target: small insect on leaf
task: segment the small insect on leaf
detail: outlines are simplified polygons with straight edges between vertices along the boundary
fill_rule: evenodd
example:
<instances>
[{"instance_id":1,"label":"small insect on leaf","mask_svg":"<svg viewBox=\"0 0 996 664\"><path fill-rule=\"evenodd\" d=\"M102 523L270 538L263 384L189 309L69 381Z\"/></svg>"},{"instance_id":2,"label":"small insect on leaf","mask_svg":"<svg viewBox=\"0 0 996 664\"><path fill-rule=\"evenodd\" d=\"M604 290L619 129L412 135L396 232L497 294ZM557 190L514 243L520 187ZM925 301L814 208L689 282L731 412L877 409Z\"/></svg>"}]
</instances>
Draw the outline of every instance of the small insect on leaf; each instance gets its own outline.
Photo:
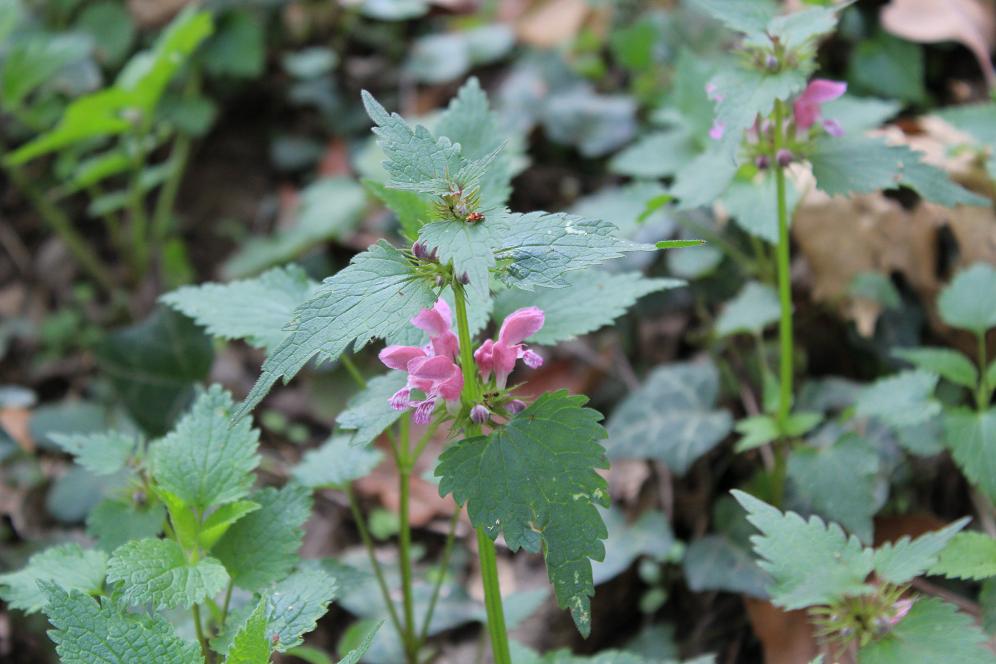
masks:
<instances>
[{"instance_id":1,"label":"small insect on leaf","mask_svg":"<svg viewBox=\"0 0 996 664\"><path fill-rule=\"evenodd\" d=\"M485 215L480 212L470 212L466 217L466 222L474 223L481 222L485 220Z\"/></svg>"}]
</instances>

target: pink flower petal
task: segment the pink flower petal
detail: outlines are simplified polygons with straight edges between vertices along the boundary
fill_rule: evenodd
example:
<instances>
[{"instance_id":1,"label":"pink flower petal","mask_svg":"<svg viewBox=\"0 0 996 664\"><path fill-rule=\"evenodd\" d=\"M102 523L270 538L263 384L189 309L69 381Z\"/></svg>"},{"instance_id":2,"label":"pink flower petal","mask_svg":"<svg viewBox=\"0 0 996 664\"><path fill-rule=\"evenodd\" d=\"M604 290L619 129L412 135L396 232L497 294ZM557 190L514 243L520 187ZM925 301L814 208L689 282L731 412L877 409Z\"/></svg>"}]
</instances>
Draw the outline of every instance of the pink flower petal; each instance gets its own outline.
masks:
<instances>
[{"instance_id":1,"label":"pink flower petal","mask_svg":"<svg viewBox=\"0 0 996 664\"><path fill-rule=\"evenodd\" d=\"M835 81L826 79L812 79L798 99L804 100L808 103L822 104L838 98L846 92L847 88L846 82Z\"/></svg>"},{"instance_id":2,"label":"pink flower petal","mask_svg":"<svg viewBox=\"0 0 996 664\"><path fill-rule=\"evenodd\" d=\"M443 356L434 356L423 361L408 371L413 378L434 381L445 380L450 377L453 372L454 368L458 368L449 357Z\"/></svg>"},{"instance_id":3,"label":"pink flower petal","mask_svg":"<svg viewBox=\"0 0 996 664\"><path fill-rule=\"evenodd\" d=\"M418 357L424 357L426 354L422 348L410 346L391 345L386 347L380 352L378 356L381 362L392 369L407 371L409 362L411 360Z\"/></svg>"},{"instance_id":4,"label":"pink flower petal","mask_svg":"<svg viewBox=\"0 0 996 664\"><path fill-rule=\"evenodd\" d=\"M456 359L459 354L459 342L455 333L449 330L444 333L432 338L431 343L434 354L441 355Z\"/></svg>"},{"instance_id":5,"label":"pink flower petal","mask_svg":"<svg viewBox=\"0 0 996 664\"><path fill-rule=\"evenodd\" d=\"M513 371L518 354L516 346L510 346L499 341L494 344L492 352L493 356L494 370L496 377L496 384L501 389L505 388L507 378Z\"/></svg>"},{"instance_id":6,"label":"pink flower petal","mask_svg":"<svg viewBox=\"0 0 996 664\"><path fill-rule=\"evenodd\" d=\"M709 137L714 140L720 140L723 138L725 131L725 125L717 120L713 124L708 133Z\"/></svg>"},{"instance_id":7,"label":"pink flower petal","mask_svg":"<svg viewBox=\"0 0 996 664\"><path fill-rule=\"evenodd\" d=\"M544 359L532 350L525 350L521 356L525 364L529 367L535 369L543 365Z\"/></svg>"},{"instance_id":8,"label":"pink flower petal","mask_svg":"<svg viewBox=\"0 0 996 664\"><path fill-rule=\"evenodd\" d=\"M411 319L411 324L429 334L430 338L441 335L450 330L450 311L448 306L443 299L439 299L432 308L424 309Z\"/></svg>"},{"instance_id":9,"label":"pink flower petal","mask_svg":"<svg viewBox=\"0 0 996 664\"><path fill-rule=\"evenodd\" d=\"M492 339L486 339L474 353L474 360L483 378L487 380L494 369L493 354L493 349L494 343Z\"/></svg>"},{"instance_id":10,"label":"pink flower petal","mask_svg":"<svg viewBox=\"0 0 996 664\"><path fill-rule=\"evenodd\" d=\"M545 317L543 311L537 307L527 307L519 309L507 316L502 325L498 337L498 343L512 346L520 343L543 327Z\"/></svg>"}]
</instances>

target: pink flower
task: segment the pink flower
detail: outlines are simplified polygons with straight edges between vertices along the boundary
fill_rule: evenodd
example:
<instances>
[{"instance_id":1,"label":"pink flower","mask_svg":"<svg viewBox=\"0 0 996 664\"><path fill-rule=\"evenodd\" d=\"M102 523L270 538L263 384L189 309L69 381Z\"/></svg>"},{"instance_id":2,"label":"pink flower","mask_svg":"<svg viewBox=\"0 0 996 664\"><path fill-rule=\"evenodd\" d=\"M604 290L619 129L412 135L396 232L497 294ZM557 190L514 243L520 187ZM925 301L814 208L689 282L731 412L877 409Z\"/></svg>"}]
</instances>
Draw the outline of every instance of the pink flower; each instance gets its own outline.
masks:
<instances>
[{"instance_id":1,"label":"pink flower","mask_svg":"<svg viewBox=\"0 0 996 664\"><path fill-rule=\"evenodd\" d=\"M424 309L411 320L411 324L424 331L429 335L434 355L446 355L455 360L459 353L459 344L457 336L451 329L451 314L449 306L443 299L439 299L432 308Z\"/></svg>"},{"instance_id":2,"label":"pink flower","mask_svg":"<svg viewBox=\"0 0 996 664\"><path fill-rule=\"evenodd\" d=\"M536 307L527 307L515 311L506 318L500 329L497 342L490 339L484 341L474 354L474 359L484 379L489 380L492 371L495 375L497 388L503 389L517 359L522 359L527 366L534 368L541 366L543 361L540 356L526 347L522 342L542 328L544 321L544 312Z\"/></svg>"},{"instance_id":3,"label":"pink flower","mask_svg":"<svg viewBox=\"0 0 996 664\"><path fill-rule=\"evenodd\" d=\"M824 79L813 79L799 97L794 101L793 112L797 133L807 132L817 122L822 120L821 113L822 104L836 99L844 94L847 88L846 83ZM830 135L835 136L841 135L843 131L839 124L832 120L823 120L823 126Z\"/></svg>"},{"instance_id":4,"label":"pink flower","mask_svg":"<svg viewBox=\"0 0 996 664\"><path fill-rule=\"evenodd\" d=\"M726 129L725 124L717 120L715 120L708 133L709 137L714 140L718 140L722 139ZM708 98L712 101L718 103L724 100L724 96L718 92L717 86L713 82L706 83L705 89Z\"/></svg>"}]
</instances>

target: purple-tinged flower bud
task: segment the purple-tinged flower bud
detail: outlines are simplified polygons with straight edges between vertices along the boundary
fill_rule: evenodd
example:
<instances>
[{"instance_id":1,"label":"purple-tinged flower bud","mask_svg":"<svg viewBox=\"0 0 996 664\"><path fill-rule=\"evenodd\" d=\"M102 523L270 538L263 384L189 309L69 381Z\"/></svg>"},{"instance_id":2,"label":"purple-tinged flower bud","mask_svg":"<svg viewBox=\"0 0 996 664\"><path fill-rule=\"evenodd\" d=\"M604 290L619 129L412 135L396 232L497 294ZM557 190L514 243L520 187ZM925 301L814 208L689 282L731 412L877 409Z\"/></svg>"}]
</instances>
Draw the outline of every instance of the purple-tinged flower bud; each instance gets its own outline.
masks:
<instances>
[{"instance_id":1,"label":"purple-tinged flower bud","mask_svg":"<svg viewBox=\"0 0 996 664\"><path fill-rule=\"evenodd\" d=\"M443 278L441 275L437 275L435 279L435 285L438 287L442 287L445 283Z\"/></svg>"},{"instance_id":2,"label":"purple-tinged flower bud","mask_svg":"<svg viewBox=\"0 0 996 664\"><path fill-rule=\"evenodd\" d=\"M755 166L760 170L767 170L770 166L770 160L768 156L763 154L759 154L755 159Z\"/></svg>"},{"instance_id":3,"label":"purple-tinged flower bud","mask_svg":"<svg viewBox=\"0 0 996 664\"><path fill-rule=\"evenodd\" d=\"M788 166L794 160L794 156L792 152L787 149L783 148L779 149L776 155L777 162L779 166L784 167Z\"/></svg>"},{"instance_id":4,"label":"purple-tinged flower bud","mask_svg":"<svg viewBox=\"0 0 996 664\"><path fill-rule=\"evenodd\" d=\"M483 424L489 421L491 413L483 404L477 404L470 410L470 419L477 424Z\"/></svg>"},{"instance_id":5,"label":"purple-tinged flower bud","mask_svg":"<svg viewBox=\"0 0 996 664\"><path fill-rule=\"evenodd\" d=\"M411 250L416 259L424 260L429 258L429 254L426 247L423 243L419 242L415 242L412 246Z\"/></svg>"},{"instance_id":6,"label":"purple-tinged flower bud","mask_svg":"<svg viewBox=\"0 0 996 664\"><path fill-rule=\"evenodd\" d=\"M431 251L428 256L428 260L429 260L433 262L437 262L438 260L438 248L434 247Z\"/></svg>"},{"instance_id":7,"label":"purple-tinged flower bud","mask_svg":"<svg viewBox=\"0 0 996 664\"><path fill-rule=\"evenodd\" d=\"M775 72L779 70L780 65L779 61L774 55L769 53L765 60L765 66L769 72Z\"/></svg>"},{"instance_id":8,"label":"purple-tinged flower bud","mask_svg":"<svg viewBox=\"0 0 996 664\"><path fill-rule=\"evenodd\" d=\"M514 415L519 413L523 411L527 407L526 403L520 400L516 399L511 401L507 404L506 408L510 414Z\"/></svg>"},{"instance_id":9,"label":"purple-tinged flower bud","mask_svg":"<svg viewBox=\"0 0 996 664\"><path fill-rule=\"evenodd\" d=\"M459 282L463 285L467 285L470 283L470 279L469 275L465 270L459 277Z\"/></svg>"}]
</instances>

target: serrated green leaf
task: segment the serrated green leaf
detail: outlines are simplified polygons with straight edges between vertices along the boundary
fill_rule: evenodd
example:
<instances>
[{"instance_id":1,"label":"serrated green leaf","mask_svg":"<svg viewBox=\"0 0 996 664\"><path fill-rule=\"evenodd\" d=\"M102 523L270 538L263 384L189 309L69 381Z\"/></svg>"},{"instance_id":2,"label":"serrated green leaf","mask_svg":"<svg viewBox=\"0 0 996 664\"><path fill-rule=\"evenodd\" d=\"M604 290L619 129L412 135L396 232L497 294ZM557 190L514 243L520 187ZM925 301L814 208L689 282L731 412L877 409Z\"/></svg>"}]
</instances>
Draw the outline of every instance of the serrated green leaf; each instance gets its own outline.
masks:
<instances>
[{"instance_id":1,"label":"serrated green leaf","mask_svg":"<svg viewBox=\"0 0 996 664\"><path fill-rule=\"evenodd\" d=\"M774 17L767 26L767 33L772 38L777 38L786 50L791 50L801 48L815 38L832 32L837 27L837 7L813 7Z\"/></svg>"},{"instance_id":2,"label":"serrated green leaf","mask_svg":"<svg viewBox=\"0 0 996 664\"><path fill-rule=\"evenodd\" d=\"M874 570L879 579L897 585L906 584L914 578L928 571L934 574L939 555L943 564L944 558L942 551L947 551L953 538L957 539L963 535L958 533L970 522L970 517L964 517L942 529L924 534L912 540L909 536L904 536L897 541L885 543L874 551Z\"/></svg>"},{"instance_id":3,"label":"serrated green leaf","mask_svg":"<svg viewBox=\"0 0 996 664\"><path fill-rule=\"evenodd\" d=\"M928 572L952 578L980 580L996 576L996 539L979 532L961 532L954 536L940 554L935 564L930 567Z\"/></svg>"},{"instance_id":4,"label":"serrated green leaf","mask_svg":"<svg viewBox=\"0 0 996 664\"><path fill-rule=\"evenodd\" d=\"M190 506L199 510L245 497L254 482L253 470L259 465L258 445L259 432L252 428L248 418L234 422L230 416L234 405L230 394L218 385L214 385L200 395L188 414L184 416L170 434L150 447L152 473L158 485L173 493Z\"/></svg>"},{"instance_id":5,"label":"serrated green leaf","mask_svg":"<svg viewBox=\"0 0 996 664\"><path fill-rule=\"evenodd\" d=\"M647 278L636 272L611 274L597 269L565 275L564 280L568 285L563 288L539 288L532 292L515 289L504 290L496 296L493 317L497 323L517 309L528 306L537 306L545 313L544 326L528 340L536 343L549 345L572 339L610 324L625 313L638 299L651 293L684 285L680 280Z\"/></svg>"},{"instance_id":6,"label":"serrated green leaf","mask_svg":"<svg viewBox=\"0 0 996 664\"><path fill-rule=\"evenodd\" d=\"M720 197L719 201L738 226L747 232L772 244L778 244L776 181L770 173L766 172L749 179L738 177L734 179ZM799 194L791 179L786 179L786 205L791 214L799 200Z\"/></svg>"},{"instance_id":7,"label":"serrated green leaf","mask_svg":"<svg viewBox=\"0 0 996 664\"><path fill-rule=\"evenodd\" d=\"M485 222L493 225L491 234L497 239L495 257L503 264L509 285L528 291L536 287L560 288L569 285L563 276L569 272L588 268L633 251L654 251L654 245L636 243L617 237L617 227L608 222L562 213L533 212L522 214L505 211L493 215Z\"/></svg>"},{"instance_id":8,"label":"serrated green leaf","mask_svg":"<svg viewBox=\"0 0 996 664\"><path fill-rule=\"evenodd\" d=\"M265 63L266 49L264 27L260 16L256 12L236 10L224 13L213 39L208 42L200 55L205 71L214 76L228 76L240 78L255 78L263 72Z\"/></svg>"},{"instance_id":9,"label":"serrated green leaf","mask_svg":"<svg viewBox=\"0 0 996 664\"><path fill-rule=\"evenodd\" d=\"M325 614L331 601L337 596L338 586L333 578L320 569L304 569L295 572L277 584L265 594L267 625L266 633L269 642L274 643L276 651L285 652L303 642L303 635L315 630L318 620Z\"/></svg>"},{"instance_id":10,"label":"serrated green leaf","mask_svg":"<svg viewBox=\"0 0 996 664\"><path fill-rule=\"evenodd\" d=\"M732 418L726 410L714 410L718 393L719 381L717 369L711 363L677 363L659 367L653 371L640 388L629 395L613 412L607 424L610 439L606 445L610 458L658 459L665 462L673 472L682 476L697 459L721 442L732 431Z\"/></svg>"},{"instance_id":11,"label":"serrated green leaf","mask_svg":"<svg viewBox=\"0 0 996 664\"><path fill-rule=\"evenodd\" d=\"M113 474L124 468L135 448L138 441L136 435L119 431L89 434L53 434L50 438L66 452L74 456L76 463L97 475L108 475Z\"/></svg>"},{"instance_id":12,"label":"serrated green leaf","mask_svg":"<svg viewBox=\"0 0 996 664\"><path fill-rule=\"evenodd\" d=\"M735 431L743 437L737 442L733 450L739 453L748 451L768 444L780 438L782 433L775 418L769 415L762 414L745 418L738 421L735 426Z\"/></svg>"},{"instance_id":13,"label":"serrated green leaf","mask_svg":"<svg viewBox=\"0 0 996 664\"><path fill-rule=\"evenodd\" d=\"M769 590L774 604L789 610L830 603L844 596L865 594L872 588L864 582L873 567L872 550L863 548L855 536L848 538L836 523L827 524L815 516L806 521L792 511L785 513L741 491L733 490L733 495L748 513L748 520L762 533L751 538L754 550L761 559L760 566L772 576L773 584Z\"/></svg>"},{"instance_id":14,"label":"serrated green leaf","mask_svg":"<svg viewBox=\"0 0 996 664\"><path fill-rule=\"evenodd\" d=\"M778 320L781 312L777 295L772 287L756 282L749 282L734 299L727 303L716 322L715 331L720 338L739 333L761 334L764 328Z\"/></svg>"},{"instance_id":15,"label":"serrated green leaf","mask_svg":"<svg viewBox=\"0 0 996 664\"><path fill-rule=\"evenodd\" d=\"M365 636L361 639L359 644L348 652L337 664L358 664L363 656L370 648L383 622L375 623L373 627L368 630Z\"/></svg>"},{"instance_id":16,"label":"serrated green leaf","mask_svg":"<svg viewBox=\"0 0 996 664\"><path fill-rule=\"evenodd\" d=\"M955 461L969 480L984 491L990 498L996 500L996 407L983 412L978 412L962 407L945 411L943 421L945 444L951 451Z\"/></svg>"},{"instance_id":17,"label":"serrated green leaf","mask_svg":"<svg viewBox=\"0 0 996 664\"><path fill-rule=\"evenodd\" d=\"M271 652L271 643L267 633L268 624L266 613L265 600L261 600L234 636L231 644L226 653L225 664L269 664Z\"/></svg>"},{"instance_id":18,"label":"serrated green leaf","mask_svg":"<svg viewBox=\"0 0 996 664\"><path fill-rule=\"evenodd\" d=\"M972 389L976 387L978 379L978 371L971 361L960 352L946 348L919 347L915 348L898 349L893 352L894 356L907 361L920 369L937 374L949 381Z\"/></svg>"},{"instance_id":19,"label":"serrated green leaf","mask_svg":"<svg viewBox=\"0 0 996 664\"><path fill-rule=\"evenodd\" d=\"M690 5L720 21L727 27L732 30L748 34L757 33L764 33L770 20L777 14L777 7L774 2L766 0L691 0Z\"/></svg>"},{"instance_id":20,"label":"serrated green leaf","mask_svg":"<svg viewBox=\"0 0 996 664\"><path fill-rule=\"evenodd\" d=\"M430 286L423 280L415 278L410 265L402 253L385 242L381 242L353 258L349 266L324 281L315 295L296 310L286 337L268 356L259 379L235 416L241 417L258 404L278 379L290 380L309 360L317 356L324 360L335 360L351 343L356 351L375 338L389 336L409 325L409 320L422 309L431 306L436 298Z\"/></svg>"},{"instance_id":21,"label":"serrated green leaf","mask_svg":"<svg viewBox=\"0 0 996 664\"><path fill-rule=\"evenodd\" d=\"M100 593L103 586L108 556L105 552L97 550L84 550L76 543L56 546L35 554L29 559L27 565L21 570L0 575L0 596L11 608L33 613L44 608L47 600L46 593L42 588L43 584L53 584L65 591L75 590L90 594Z\"/></svg>"},{"instance_id":22,"label":"serrated green leaf","mask_svg":"<svg viewBox=\"0 0 996 664\"><path fill-rule=\"evenodd\" d=\"M421 227L436 216L433 206L427 196L413 192L388 188L383 184L366 177L362 182L363 186L390 209L397 217L405 237L412 241L416 240Z\"/></svg>"},{"instance_id":23,"label":"serrated green leaf","mask_svg":"<svg viewBox=\"0 0 996 664\"><path fill-rule=\"evenodd\" d=\"M962 204L988 206L991 201L965 189L951 180L944 171L921 161L920 155L909 147L898 145L888 145L878 138L862 136L845 136L841 137L817 139L813 153L808 155L819 189L831 195L843 195L855 193L866 193L905 186L914 190L927 200L951 207Z\"/></svg>"},{"instance_id":24,"label":"serrated green leaf","mask_svg":"<svg viewBox=\"0 0 996 664\"><path fill-rule=\"evenodd\" d=\"M877 452L864 440L856 436L845 436L832 445L820 448L801 445L793 448L788 459L787 476L799 500L814 512L830 521L837 522L865 543L871 543L873 531L872 517L879 507L875 492L879 461Z\"/></svg>"},{"instance_id":25,"label":"serrated green leaf","mask_svg":"<svg viewBox=\"0 0 996 664\"><path fill-rule=\"evenodd\" d=\"M100 602L75 590L67 593L53 586L47 586L48 601L46 613L54 629L47 633L54 643L62 664L135 664L139 662L161 664L204 664L198 644L185 641L176 635L173 627L163 617L131 612L107 597Z\"/></svg>"},{"instance_id":26,"label":"serrated green leaf","mask_svg":"<svg viewBox=\"0 0 996 664\"><path fill-rule=\"evenodd\" d=\"M389 427L401 416L401 412L392 408L389 403L390 397L404 386L407 379L405 373L393 371L370 379L362 390L350 399L345 410L337 416L336 423L341 430L345 430L350 436L350 444L356 446L366 446Z\"/></svg>"},{"instance_id":27,"label":"serrated green leaf","mask_svg":"<svg viewBox=\"0 0 996 664\"><path fill-rule=\"evenodd\" d=\"M985 647L986 637L976 625L972 617L960 612L952 605L935 598L922 598L917 600L907 615L882 637L861 648L858 655L861 664L906 664L913 662L920 664L988 664L994 661L994 655Z\"/></svg>"},{"instance_id":28,"label":"serrated green leaf","mask_svg":"<svg viewBox=\"0 0 996 664\"><path fill-rule=\"evenodd\" d=\"M996 103L989 101L980 103L965 104L941 109L936 114L955 127L971 135L976 141L989 146L996 145Z\"/></svg>"},{"instance_id":29,"label":"serrated green leaf","mask_svg":"<svg viewBox=\"0 0 996 664\"><path fill-rule=\"evenodd\" d=\"M55 77L70 63L89 57L91 45L82 34L64 33L32 34L20 39L4 39L5 47L4 59L0 67L0 97L3 107L8 111L22 107L31 93ZM16 7L13 11L20 13L15 4L8 2L0 6L0 11L8 11L8 7Z\"/></svg>"},{"instance_id":30,"label":"serrated green leaf","mask_svg":"<svg viewBox=\"0 0 996 664\"><path fill-rule=\"evenodd\" d=\"M874 416L895 427L902 427L921 424L940 412L941 406L932 396L938 382L936 375L920 370L908 370L879 380L861 390L856 407L857 414L865 417Z\"/></svg>"},{"instance_id":31,"label":"serrated green leaf","mask_svg":"<svg viewBox=\"0 0 996 664\"><path fill-rule=\"evenodd\" d=\"M645 135L613 156L609 163L609 168L612 172L629 177L653 179L673 176L698 155L700 151L697 141L688 129L681 127L673 129L653 132Z\"/></svg>"},{"instance_id":32,"label":"serrated green leaf","mask_svg":"<svg viewBox=\"0 0 996 664\"><path fill-rule=\"evenodd\" d=\"M163 505L157 502L144 507L135 506L131 501L125 502L114 499L106 499L94 507L87 517L86 525L88 534L95 539L102 550L110 553L119 546L130 540L158 536L162 531L166 515Z\"/></svg>"},{"instance_id":33,"label":"serrated green leaf","mask_svg":"<svg viewBox=\"0 0 996 664\"><path fill-rule=\"evenodd\" d=\"M766 590L771 581L767 573L760 569L749 552L722 535L708 535L689 544L682 562L685 579L690 589L695 592L719 591L744 594L763 599L768 597Z\"/></svg>"},{"instance_id":34,"label":"serrated green leaf","mask_svg":"<svg viewBox=\"0 0 996 664\"><path fill-rule=\"evenodd\" d=\"M161 297L163 303L181 312L203 326L213 336L228 339L244 339L253 347L273 349L287 336L284 327L292 318L294 311L314 293L318 285L298 266L291 265L270 270L255 278L222 284L210 283L194 286L186 286Z\"/></svg>"},{"instance_id":35,"label":"serrated green leaf","mask_svg":"<svg viewBox=\"0 0 996 664\"><path fill-rule=\"evenodd\" d=\"M455 275L466 274L469 279L469 288L482 298L487 297L490 287L490 271L495 265L495 258L492 247L498 240L493 234L494 228L489 219L476 223L453 220L438 221L422 226L419 232L419 240L431 251L437 251L439 261L443 264L452 263Z\"/></svg>"},{"instance_id":36,"label":"serrated green leaf","mask_svg":"<svg viewBox=\"0 0 996 664\"><path fill-rule=\"evenodd\" d=\"M704 152L688 163L678 172L669 192L679 200L678 207L682 209L696 208L710 204L725 191L733 180L738 170L738 165L729 150L722 145L714 142Z\"/></svg>"},{"instance_id":37,"label":"serrated green leaf","mask_svg":"<svg viewBox=\"0 0 996 664\"><path fill-rule=\"evenodd\" d=\"M194 514L194 509L175 494L162 487L154 486L153 490L155 494L163 503L167 509L175 538L184 549L191 550L198 546L198 536L200 528L198 516Z\"/></svg>"},{"instance_id":38,"label":"serrated green leaf","mask_svg":"<svg viewBox=\"0 0 996 664\"><path fill-rule=\"evenodd\" d=\"M896 115L902 109L902 103L891 99L881 99L873 97L862 97L846 94L823 105L822 110L824 117L832 119L841 127L845 134L861 134L869 130L878 128L885 122Z\"/></svg>"},{"instance_id":39,"label":"serrated green leaf","mask_svg":"<svg viewBox=\"0 0 996 664\"><path fill-rule=\"evenodd\" d=\"M302 484L313 489L326 488L344 488L351 482L366 476L376 467L382 458L382 453L367 444L359 445L355 444L349 435L335 435L319 448L306 453L299 464L292 471L293 477Z\"/></svg>"},{"instance_id":40,"label":"serrated green leaf","mask_svg":"<svg viewBox=\"0 0 996 664\"><path fill-rule=\"evenodd\" d=\"M979 334L985 333L989 328L996 327L996 269L986 263L977 263L958 273L948 286L942 291L938 299L938 311L943 321L949 325Z\"/></svg>"},{"instance_id":41,"label":"serrated green leaf","mask_svg":"<svg viewBox=\"0 0 996 664\"><path fill-rule=\"evenodd\" d=\"M206 517L201 525L198 537L199 544L206 550L210 550L213 546L235 522L252 512L256 511L260 507L257 503L247 500L241 500L223 505Z\"/></svg>"},{"instance_id":42,"label":"serrated green leaf","mask_svg":"<svg viewBox=\"0 0 996 664\"><path fill-rule=\"evenodd\" d=\"M261 506L259 510L249 514L234 524L216 544L212 552L224 565L237 586L249 590L261 590L270 584L285 577L297 562L299 549L303 538L302 526L311 514L311 493L306 487L292 484L279 489L267 488L256 492L249 497Z\"/></svg>"},{"instance_id":43,"label":"serrated green leaf","mask_svg":"<svg viewBox=\"0 0 996 664\"><path fill-rule=\"evenodd\" d=\"M787 68L775 73L740 67L730 67L722 70L711 80L721 98L716 105L716 121L724 126L723 145L738 146L745 130L753 125L758 115L766 118L772 113L776 100L787 101L805 88L807 80L806 72L799 68Z\"/></svg>"},{"instance_id":44,"label":"serrated green leaf","mask_svg":"<svg viewBox=\"0 0 996 664\"><path fill-rule=\"evenodd\" d=\"M107 579L109 583L121 582L121 600L131 606L150 605L155 609L183 607L188 608L220 593L229 581L229 576L220 562L214 558L206 557L194 562L190 561L179 544L171 540L150 538L128 542L114 551L107 565Z\"/></svg>"},{"instance_id":45,"label":"serrated green leaf","mask_svg":"<svg viewBox=\"0 0 996 664\"><path fill-rule=\"evenodd\" d=\"M597 412L583 407L586 397L570 396L564 390L546 394L491 435L462 440L443 452L435 472L440 479L440 495L451 494L460 506L466 504L471 523L484 529L493 540L501 533L512 551L524 548L532 552L543 550L559 606L570 609L579 631L586 636L590 629L589 599L594 593L591 560L603 560L605 553L602 541L608 534L595 505L608 505L607 482L594 471L609 466L599 441L606 435Z\"/></svg>"},{"instance_id":46,"label":"serrated green leaf","mask_svg":"<svg viewBox=\"0 0 996 664\"><path fill-rule=\"evenodd\" d=\"M460 145L461 156L468 160L477 160L486 158L496 150L503 150L490 165L480 184L481 207L487 210L504 205L511 192L510 180L513 174L512 158L502 138L504 132L498 115L491 109L487 98L476 77L471 77L459 90L440 118L436 128L437 133Z\"/></svg>"}]
</instances>

